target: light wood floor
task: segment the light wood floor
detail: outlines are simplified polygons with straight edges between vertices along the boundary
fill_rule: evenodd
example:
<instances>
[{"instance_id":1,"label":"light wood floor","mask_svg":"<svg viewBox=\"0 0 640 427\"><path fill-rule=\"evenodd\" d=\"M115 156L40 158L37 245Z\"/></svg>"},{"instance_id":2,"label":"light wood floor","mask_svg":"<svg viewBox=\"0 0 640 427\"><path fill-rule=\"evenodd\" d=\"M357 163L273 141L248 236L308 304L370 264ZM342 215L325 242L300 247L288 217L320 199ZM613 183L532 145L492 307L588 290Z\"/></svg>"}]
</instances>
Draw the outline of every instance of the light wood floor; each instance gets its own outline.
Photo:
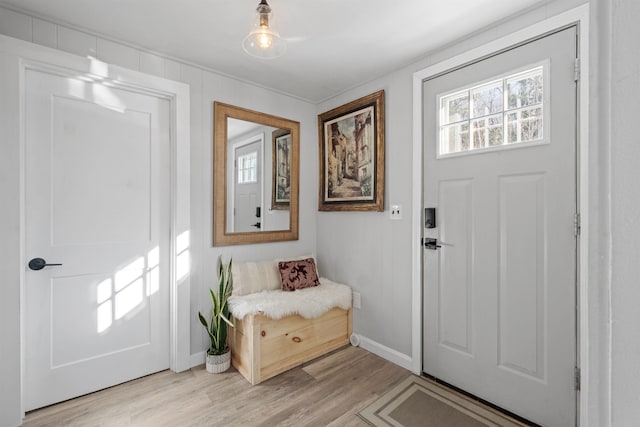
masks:
<instances>
[{"instance_id":1,"label":"light wood floor","mask_svg":"<svg viewBox=\"0 0 640 427\"><path fill-rule=\"evenodd\" d=\"M165 371L65 402L28 413L23 426L241 426L332 426L336 427L367 426L356 414L394 385L411 374L407 371L360 348L349 346L252 387L234 368L222 374L207 374L203 365L179 374Z\"/></svg>"}]
</instances>

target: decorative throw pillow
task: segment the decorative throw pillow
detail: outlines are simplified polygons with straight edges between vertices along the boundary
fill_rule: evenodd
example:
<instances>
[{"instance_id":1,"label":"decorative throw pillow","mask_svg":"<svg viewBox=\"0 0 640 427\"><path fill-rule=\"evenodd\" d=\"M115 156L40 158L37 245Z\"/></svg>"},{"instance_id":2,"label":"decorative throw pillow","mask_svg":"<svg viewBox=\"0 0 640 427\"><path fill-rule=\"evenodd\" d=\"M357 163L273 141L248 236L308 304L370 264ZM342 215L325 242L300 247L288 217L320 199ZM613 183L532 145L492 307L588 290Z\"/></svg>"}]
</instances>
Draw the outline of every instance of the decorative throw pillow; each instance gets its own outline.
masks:
<instances>
[{"instance_id":1,"label":"decorative throw pillow","mask_svg":"<svg viewBox=\"0 0 640 427\"><path fill-rule=\"evenodd\" d=\"M298 289L306 288L320 285L314 260L312 257L300 260L284 261L279 262L278 265L282 282L282 291L294 291Z\"/></svg>"},{"instance_id":2,"label":"decorative throw pillow","mask_svg":"<svg viewBox=\"0 0 640 427\"><path fill-rule=\"evenodd\" d=\"M233 295L244 295L259 292L263 290L276 290L281 288L281 279L276 263L272 261L249 262L235 261L232 263L233 285Z\"/></svg>"},{"instance_id":3,"label":"decorative throw pillow","mask_svg":"<svg viewBox=\"0 0 640 427\"><path fill-rule=\"evenodd\" d=\"M279 262L290 261L296 261L303 260L309 258L313 259L314 264L315 268L315 271L319 279L321 277L319 271L318 272L317 262L315 256L311 254L302 254L304 255L300 255L293 257L291 257L279 258L275 260L275 270L278 270L278 264Z\"/></svg>"}]
</instances>

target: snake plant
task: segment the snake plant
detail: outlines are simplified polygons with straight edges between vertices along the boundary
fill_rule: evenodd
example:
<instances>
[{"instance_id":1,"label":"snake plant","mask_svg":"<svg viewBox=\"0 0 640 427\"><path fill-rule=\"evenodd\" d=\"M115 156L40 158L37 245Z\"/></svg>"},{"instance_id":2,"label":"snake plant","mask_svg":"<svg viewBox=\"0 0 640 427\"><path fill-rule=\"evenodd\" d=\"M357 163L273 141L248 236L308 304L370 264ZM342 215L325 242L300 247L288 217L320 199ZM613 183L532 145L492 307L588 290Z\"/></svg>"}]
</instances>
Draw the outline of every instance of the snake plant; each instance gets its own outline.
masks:
<instances>
[{"instance_id":1,"label":"snake plant","mask_svg":"<svg viewBox=\"0 0 640 427\"><path fill-rule=\"evenodd\" d=\"M233 285L232 270L232 260L230 259L227 265L224 265L221 257L218 257L218 272L217 293L210 289L210 293L212 304L212 309L210 321L208 323L206 318L198 311L198 315L200 322L206 330L210 338L211 343L208 352L209 355L219 355L228 351L227 339L228 327L234 326L230 320L228 299L231 294Z\"/></svg>"}]
</instances>

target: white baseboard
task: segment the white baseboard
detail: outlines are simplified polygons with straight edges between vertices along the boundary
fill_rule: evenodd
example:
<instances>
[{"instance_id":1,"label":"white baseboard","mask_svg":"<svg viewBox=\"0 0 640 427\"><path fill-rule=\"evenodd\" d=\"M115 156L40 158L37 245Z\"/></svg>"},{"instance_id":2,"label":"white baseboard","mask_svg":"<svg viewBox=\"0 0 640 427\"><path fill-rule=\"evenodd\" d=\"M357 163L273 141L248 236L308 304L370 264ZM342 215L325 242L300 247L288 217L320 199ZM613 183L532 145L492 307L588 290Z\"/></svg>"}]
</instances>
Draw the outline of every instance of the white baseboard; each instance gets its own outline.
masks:
<instances>
[{"instance_id":1,"label":"white baseboard","mask_svg":"<svg viewBox=\"0 0 640 427\"><path fill-rule=\"evenodd\" d=\"M389 361L399 366L411 371L412 369L412 358L406 355L361 335L358 334L360 339L360 347Z\"/></svg>"},{"instance_id":2,"label":"white baseboard","mask_svg":"<svg viewBox=\"0 0 640 427\"><path fill-rule=\"evenodd\" d=\"M412 359L408 356L368 338L358 334L360 341L359 346L366 350L383 358L395 364L408 370L412 370ZM190 366L193 367L201 365L205 363L206 351L201 351L190 356Z\"/></svg>"},{"instance_id":3,"label":"white baseboard","mask_svg":"<svg viewBox=\"0 0 640 427\"><path fill-rule=\"evenodd\" d=\"M206 352L205 351L201 351L201 352L193 354L190 357L190 364L191 368L201 365L205 363L206 356Z\"/></svg>"}]
</instances>

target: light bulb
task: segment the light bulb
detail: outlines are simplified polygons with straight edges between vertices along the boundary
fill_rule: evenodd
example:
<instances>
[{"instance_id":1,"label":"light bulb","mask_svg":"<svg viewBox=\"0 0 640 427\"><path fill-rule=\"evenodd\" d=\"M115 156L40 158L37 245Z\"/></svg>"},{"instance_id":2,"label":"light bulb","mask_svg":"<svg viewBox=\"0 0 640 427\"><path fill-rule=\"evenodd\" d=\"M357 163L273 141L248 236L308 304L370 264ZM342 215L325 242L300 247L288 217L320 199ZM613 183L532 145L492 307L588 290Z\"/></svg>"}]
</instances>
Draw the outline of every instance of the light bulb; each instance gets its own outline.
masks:
<instances>
[{"instance_id":1,"label":"light bulb","mask_svg":"<svg viewBox=\"0 0 640 427\"><path fill-rule=\"evenodd\" d=\"M265 50L263 49L268 49L271 47L273 38L272 35L268 29L261 29L257 35L257 40L259 48Z\"/></svg>"}]
</instances>

